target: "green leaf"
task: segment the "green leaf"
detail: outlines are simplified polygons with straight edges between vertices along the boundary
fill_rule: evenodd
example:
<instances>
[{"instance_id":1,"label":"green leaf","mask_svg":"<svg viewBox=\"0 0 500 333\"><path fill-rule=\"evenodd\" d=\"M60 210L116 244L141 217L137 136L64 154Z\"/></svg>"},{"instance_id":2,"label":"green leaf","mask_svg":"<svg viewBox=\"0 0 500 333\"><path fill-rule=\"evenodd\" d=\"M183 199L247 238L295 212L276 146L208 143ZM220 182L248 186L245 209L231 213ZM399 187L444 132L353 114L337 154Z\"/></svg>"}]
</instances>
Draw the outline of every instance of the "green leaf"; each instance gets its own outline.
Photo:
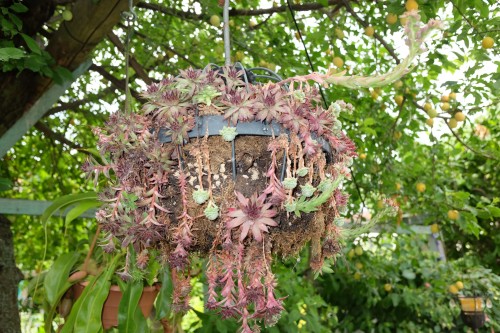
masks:
<instances>
[{"instance_id":1,"label":"green leaf","mask_svg":"<svg viewBox=\"0 0 500 333\"><path fill-rule=\"evenodd\" d=\"M27 7L21 3L14 3L8 8L15 12L19 13L23 13L28 11L28 7Z\"/></svg>"},{"instance_id":2,"label":"green leaf","mask_svg":"<svg viewBox=\"0 0 500 333\"><path fill-rule=\"evenodd\" d=\"M493 217L500 217L500 208L493 206L487 206L486 208L490 213Z\"/></svg>"},{"instance_id":3,"label":"green leaf","mask_svg":"<svg viewBox=\"0 0 500 333\"><path fill-rule=\"evenodd\" d=\"M404 270L402 273L403 277L404 277L409 280L412 280L416 278L416 273L415 275L414 271L410 270Z\"/></svg>"},{"instance_id":4,"label":"green leaf","mask_svg":"<svg viewBox=\"0 0 500 333\"><path fill-rule=\"evenodd\" d=\"M69 206L69 205L78 203L82 201L97 200L97 194L94 192L86 192L82 193L71 194L61 197L57 199L46 209L41 217L41 221L43 224L47 223L48 219L56 212Z\"/></svg>"},{"instance_id":5,"label":"green leaf","mask_svg":"<svg viewBox=\"0 0 500 333\"><path fill-rule=\"evenodd\" d=\"M59 301L58 296L61 295L61 291L65 291L69 288L70 284L68 281L69 273L70 275L71 270L79 258L79 254L75 252L76 253L67 253L60 256L54 263L51 268L48 272L44 281L44 287L46 294L47 299L50 306L54 306Z\"/></svg>"},{"instance_id":6,"label":"green leaf","mask_svg":"<svg viewBox=\"0 0 500 333\"><path fill-rule=\"evenodd\" d=\"M28 47L33 53L41 55L41 50L39 46L34 39L27 35L23 33L21 33L22 38L23 38L26 43Z\"/></svg>"},{"instance_id":7,"label":"green leaf","mask_svg":"<svg viewBox=\"0 0 500 333\"><path fill-rule=\"evenodd\" d=\"M60 79L60 81L72 81L74 80L72 72L66 68L65 67L57 66L58 67L54 68L54 75L57 75Z\"/></svg>"},{"instance_id":8,"label":"green leaf","mask_svg":"<svg viewBox=\"0 0 500 333\"><path fill-rule=\"evenodd\" d=\"M66 320L61 333L78 332L92 333L102 331L102 322L101 315L104 303L107 298L111 284L110 280L115 271L118 261L124 254L117 254L112 260L105 271L91 279L85 288L82 294L74 304L70 314Z\"/></svg>"},{"instance_id":9,"label":"green leaf","mask_svg":"<svg viewBox=\"0 0 500 333\"><path fill-rule=\"evenodd\" d=\"M11 189L13 185L11 180L7 178L0 178L0 192L2 191L6 191Z\"/></svg>"},{"instance_id":10,"label":"green leaf","mask_svg":"<svg viewBox=\"0 0 500 333\"><path fill-rule=\"evenodd\" d=\"M390 298L392 302L394 307L397 307L399 304L401 299L400 295L393 293L391 295L390 293Z\"/></svg>"},{"instance_id":11,"label":"green leaf","mask_svg":"<svg viewBox=\"0 0 500 333\"><path fill-rule=\"evenodd\" d=\"M68 224L88 210L92 208L95 208L101 206L101 202L97 200L90 200L86 201L83 201L74 206L71 210L68 211L65 219L65 223Z\"/></svg>"},{"instance_id":12,"label":"green leaf","mask_svg":"<svg viewBox=\"0 0 500 333\"><path fill-rule=\"evenodd\" d=\"M20 49L13 47L7 47L5 48L0 48L0 61L7 61L11 59L21 59L21 58L25 57L24 51Z\"/></svg>"},{"instance_id":13,"label":"green leaf","mask_svg":"<svg viewBox=\"0 0 500 333\"><path fill-rule=\"evenodd\" d=\"M122 297L118 310L118 331L127 333L144 332L149 332L146 319L143 314L140 307L138 305L144 288L142 282L133 281L133 282L127 284Z\"/></svg>"},{"instance_id":14,"label":"green leaf","mask_svg":"<svg viewBox=\"0 0 500 333\"><path fill-rule=\"evenodd\" d=\"M162 286L158 295L156 302L156 310L157 308L156 317L157 320L164 318L168 316L171 310L172 296L173 289L173 285L170 273L168 266L165 266L164 271L162 277Z\"/></svg>"}]
</instances>

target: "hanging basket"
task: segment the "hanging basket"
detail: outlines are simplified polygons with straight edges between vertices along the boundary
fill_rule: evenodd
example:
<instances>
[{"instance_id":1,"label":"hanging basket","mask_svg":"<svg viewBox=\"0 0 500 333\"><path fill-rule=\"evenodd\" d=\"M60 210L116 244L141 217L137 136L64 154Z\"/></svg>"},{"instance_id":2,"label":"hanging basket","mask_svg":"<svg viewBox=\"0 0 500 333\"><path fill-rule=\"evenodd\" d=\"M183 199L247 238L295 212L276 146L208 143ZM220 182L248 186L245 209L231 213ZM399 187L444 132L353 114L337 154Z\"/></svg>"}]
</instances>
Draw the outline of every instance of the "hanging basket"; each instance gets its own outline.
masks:
<instances>
[{"instance_id":1,"label":"hanging basket","mask_svg":"<svg viewBox=\"0 0 500 333\"><path fill-rule=\"evenodd\" d=\"M264 320L267 325L275 322L282 309L281 300L274 297L274 278L270 266L273 255L284 257L296 255L309 241L311 248L311 266L315 272L321 271L325 259L335 257L341 250L342 236L337 224L346 208L348 197L339 187L343 179L350 177L349 168L356 153L354 144L342 131L338 116L340 111L350 111L351 106L341 101L334 102L327 110L322 105L317 88L304 82L258 82L262 77L239 66L182 71L178 77L169 77L149 87L144 96L148 101L138 114L112 114L105 128L96 130L104 163L91 162L84 168L97 179L102 172L112 183L100 193L105 206L96 215L107 235L104 250L113 251L116 239L125 247L133 245L137 253L137 267L145 267L150 249L161 250L174 272L173 308L177 311L188 310L190 252L208 258L207 275L209 286L208 308L219 308L223 317L243 317L243 327L249 319ZM280 78L268 72L262 76L266 79Z\"/></svg>"}]
</instances>

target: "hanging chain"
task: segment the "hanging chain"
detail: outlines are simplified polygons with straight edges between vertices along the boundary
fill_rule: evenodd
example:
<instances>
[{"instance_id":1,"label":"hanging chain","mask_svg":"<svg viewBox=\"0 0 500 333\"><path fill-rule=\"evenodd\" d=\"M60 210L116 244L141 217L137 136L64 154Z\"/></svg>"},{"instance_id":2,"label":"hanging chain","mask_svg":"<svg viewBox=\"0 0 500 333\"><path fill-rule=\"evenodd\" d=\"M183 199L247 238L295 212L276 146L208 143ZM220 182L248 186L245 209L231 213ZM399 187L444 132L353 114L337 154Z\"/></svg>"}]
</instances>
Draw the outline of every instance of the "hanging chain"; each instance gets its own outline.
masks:
<instances>
[{"instance_id":1,"label":"hanging chain","mask_svg":"<svg viewBox=\"0 0 500 333\"><path fill-rule=\"evenodd\" d=\"M223 25L224 43L224 47L225 65L228 66L231 64L230 51L230 40L229 19L229 0L225 0L224 2L223 15L223 21L224 27Z\"/></svg>"},{"instance_id":2,"label":"hanging chain","mask_svg":"<svg viewBox=\"0 0 500 333\"><path fill-rule=\"evenodd\" d=\"M127 26L125 46L125 72L126 70L125 77L125 113L127 114L131 112L131 104L129 82L129 70L130 48L130 43L132 36L134 24L136 20L137 16L133 8L133 0L129 0L129 11L122 12L122 17L125 21L125 25Z\"/></svg>"}]
</instances>

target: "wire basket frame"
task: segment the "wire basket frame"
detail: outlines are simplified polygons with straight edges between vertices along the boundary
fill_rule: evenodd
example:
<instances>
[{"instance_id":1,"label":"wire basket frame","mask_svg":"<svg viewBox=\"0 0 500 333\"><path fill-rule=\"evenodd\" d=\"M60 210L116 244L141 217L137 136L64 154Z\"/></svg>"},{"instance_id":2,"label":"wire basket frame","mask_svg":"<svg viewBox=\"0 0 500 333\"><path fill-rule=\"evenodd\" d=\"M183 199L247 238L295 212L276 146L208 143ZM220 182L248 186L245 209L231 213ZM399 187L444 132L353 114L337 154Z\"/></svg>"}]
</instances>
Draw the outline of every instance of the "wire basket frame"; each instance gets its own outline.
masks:
<instances>
[{"instance_id":1,"label":"wire basket frame","mask_svg":"<svg viewBox=\"0 0 500 333\"><path fill-rule=\"evenodd\" d=\"M238 122L235 126L239 136L278 136L281 134L289 135L289 131L278 123L273 121L269 123L254 120L249 122ZM198 116L198 109L196 109L196 114L195 127L188 132L188 138L200 138L204 136L220 136L219 132L223 127L228 125L228 121L221 115L210 115ZM247 69L239 62L235 62L234 67L242 72L242 78L245 83L246 89L252 84L263 84L258 80L271 80L275 82L279 82L283 80L276 72L264 67L256 67ZM313 139L317 140L321 145L326 157L327 163L332 162L332 149L329 143L322 138L312 135ZM231 159L233 180L237 177L235 139L231 144L232 148ZM171 137L167 134L167 129L161 129L158 134L161 143L168 143L172 141ZM214 70L222 72L223 67L213 64L208 64L203 71ZM284 178L286 167L286 157L284 154L280 178L281 182ZM288 85L283 85L284 89L288 92ZM257 75L256 71L266 73Z\"/></svg>"}]
</instances>

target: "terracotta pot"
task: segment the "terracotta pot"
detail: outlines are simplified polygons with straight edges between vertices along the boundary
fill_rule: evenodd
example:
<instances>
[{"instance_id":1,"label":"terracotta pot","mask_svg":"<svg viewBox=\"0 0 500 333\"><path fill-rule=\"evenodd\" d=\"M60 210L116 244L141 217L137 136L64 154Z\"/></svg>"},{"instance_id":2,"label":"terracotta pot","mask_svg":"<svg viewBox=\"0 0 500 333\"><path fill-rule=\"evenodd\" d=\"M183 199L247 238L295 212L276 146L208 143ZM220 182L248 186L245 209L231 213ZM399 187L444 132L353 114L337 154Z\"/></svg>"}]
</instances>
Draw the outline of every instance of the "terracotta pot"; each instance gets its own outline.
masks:
<instances>
[{"instance_id":1,"label":"terracotta pot","mask_svg":"<svg viewBox=\"0 0 500 333\"><path fill-rule=\"evenodd\" d=\"M118 308L122 297L122 293L118 285L111 285L109 294L103 306L102 317L102 324L105 330L118 325ZM144 287L143 292L139 301L139 306L143 314L146 318L150 315L157 295L160 288L159 284L154 286L148 286ZM76 300L82 293L88 282L86 281L73 285L73 295Z\"/></svg>"}]
</instances>

